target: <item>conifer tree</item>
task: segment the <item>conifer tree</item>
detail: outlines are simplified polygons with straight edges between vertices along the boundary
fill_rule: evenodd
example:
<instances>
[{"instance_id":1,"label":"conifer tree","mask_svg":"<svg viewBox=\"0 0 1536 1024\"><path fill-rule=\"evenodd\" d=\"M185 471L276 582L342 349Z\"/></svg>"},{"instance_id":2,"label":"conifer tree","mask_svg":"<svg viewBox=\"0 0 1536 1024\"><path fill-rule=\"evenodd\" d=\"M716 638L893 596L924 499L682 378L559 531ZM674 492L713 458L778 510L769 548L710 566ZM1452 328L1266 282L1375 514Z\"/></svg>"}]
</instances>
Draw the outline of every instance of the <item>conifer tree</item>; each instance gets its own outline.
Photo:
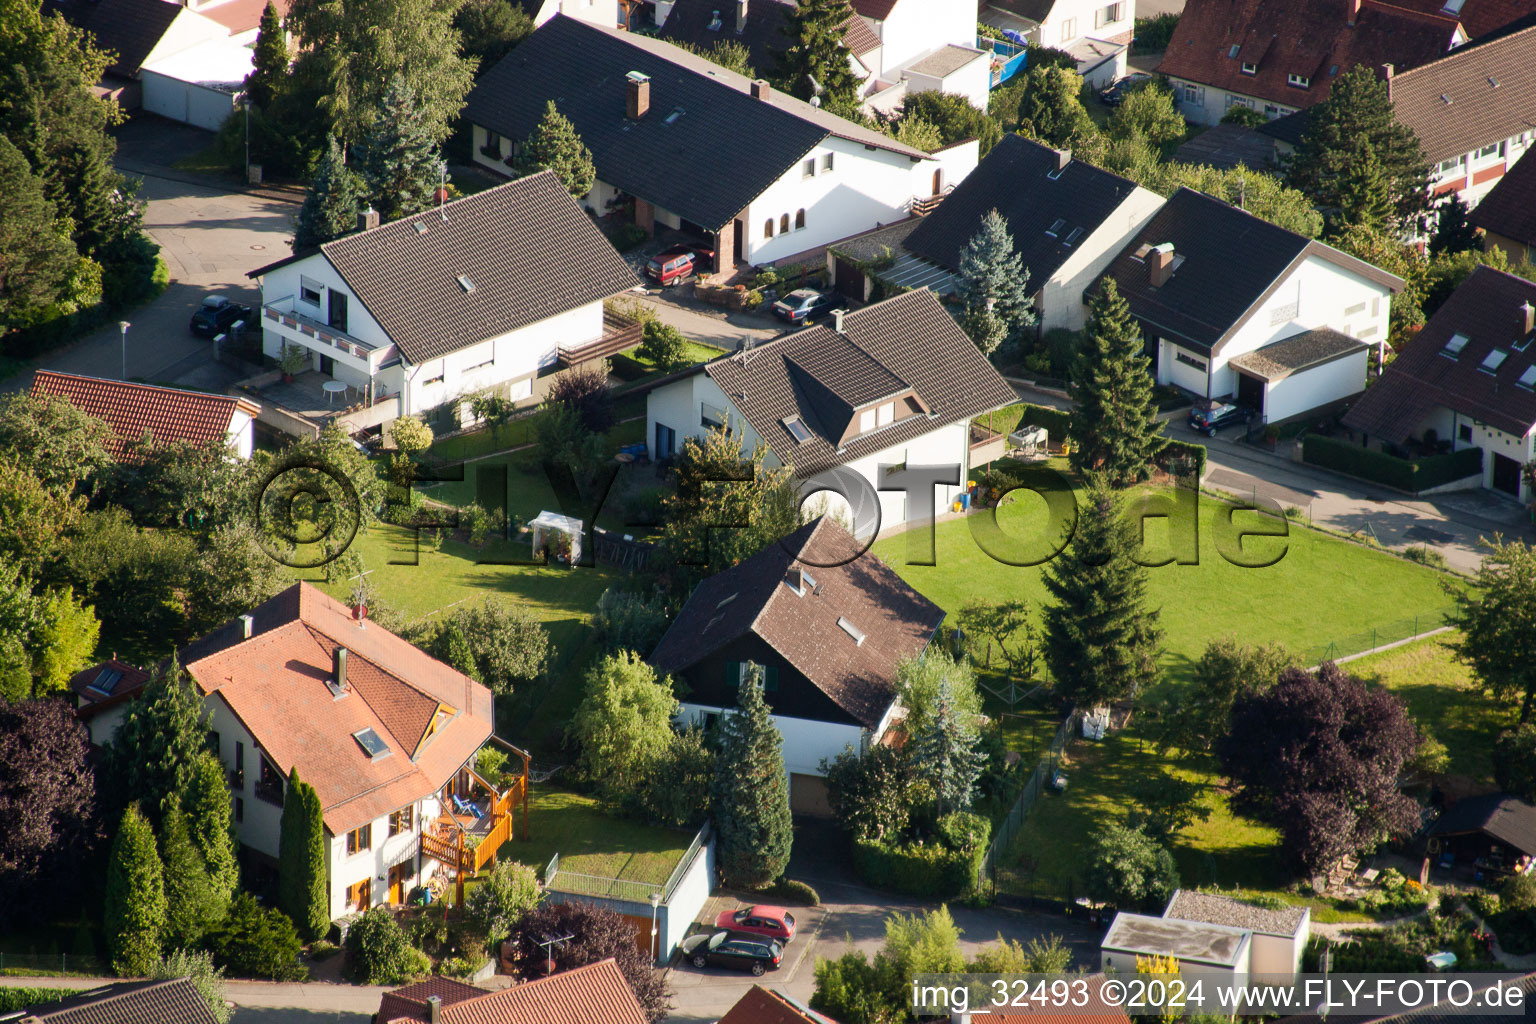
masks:
<instances>
[{"instance_id":1,"label":"conifer tree","mask_svg":"<svg viewBox=\"0 0 1536 1024\"><path fill-rule=\"evenodd\" d=\"M323 934L330 921L325 845L321 803L314 788L300 779L295 768L286 789L281 822L279 857L279 907L293 922L301 937L311 941Z\"/></svg>"},{"instance_id":2,"label":"conifer tree","mask_svg":"<svg viewBox=\"0 0 1536 1024\"><path fill-rule=\"evenodd\" d=\"M801 0L789 14L783 31L792 43L779 57L779 78L786 90L805 101L819 94L822 106L831 109L855 105L858 82L850 65L851 54L843 40L843 26L854 13L846 0Z\"/></svg>"},{"instance_id":3,"label":"conifer tree","mask_svg":"<svg viewBox=\"0 0 1536 1024\"><path fill-rule=\"evenodd\" d=\"M205 752L197 761L187 789L182 795L181 802L187 815L189 834L209 873L212 920L222 920L239 886L239 869L235 851L231 797L222 762L210 752Z\"/></svg>"},{"instance_id":4,"label":"conifer tree","mask_svg":"<svg viewBox=\"0 0 1536 1024\"><path fill-rule=\"evenodd\" d=\"M166 924L164 936L166 948L193 948L206 930L222 918L214 913L216 906L212 881L205 862L191 839L187 817L178 798L173 798L162 823L160 847L166 902Z\"/></svg>"},{"instance_id":5,"label":"conifer tree","mask_svg":"<svg viewBox=\"0 0 1536 1024\"><path fill-rule=\"evenodd\" d=\"M1055 65L1044 64L1027 69L1026 84L1019 108L1019 132L1056 148L1079 146L1098 134L1094 123L1081 102L1082 77L1073 70Z\"/></svg>"},{"instance_id":6,"label":"conifer tree","mask_svg":"<svg viewBox=\"0 0 1536 1024\"><path fill-rule=\"evenodd\" d=\"M133 701L108 750L105 777L111 787L109 806L113 811L137 801L143 815L156 823L173 800L185 791L206 748L208 733L201 694L174 658L168 667L157 672Z\"/></svg>"},{"instance_id":7,"label":"conifer tree","mask_svg":"<svg viewBox=\"0 0 1536 1024\"><path fill-rule=\"evenodd\" d=\"M5 196L5 217L0 219L0 278L5 284L0 290L0 336L14 325L20 326L51 305L67 299L70 280L79 259L69 232L69 222L59 217L54 204L45 196L43 178L33 173L24 155L4 136L0 134L0 196Z\"/></svg>"},{"instance_id":8,"label":"conifer tree","mask_svg":"<svg viewBox=\"0 0 1536 1024\"><path fill-rule=\"evenodd\" d=\"M957 279L957 292L966 307L961 323L983 352L990 355L1001 341L1016 340L1021 331L1035 323L1036 318L1030 306L1028 276L1004 217L994 208L984 216L980 227L961 250Z\"/></svg>"},{"instance_id":9,"label":"conifer tree","mask_svg":"<svg viewBox=\"0 0 1536 1024\"><path fill-rule=\"evenodd\" d=\"M1357 227L1374 232L1387 232L1391 226L1395 215L1390 193L1390 185L1373 150L1367 148L1362 150L1358 158L1349 163L1339 175L1339 212L1333 226L1335 230Z\"/></svg>"},{"instance_id":10,"label":"conifer tree","mask_svg":"<svg viewBox=\"0 0 1536 1024\"><path fill-rule=\"evenodd\" d=\"M787 776L782 751L782 741L763 696L763 669L749 663L738 691L738 709L722 718L720 745L712 793L721 874L730 884L751 888L766 886L781 877L787 867L793 839Z\"/></svg>"},{"instance_id":11,"label":"conifer tree","mask_svg":"<svg viewBox=\"0 0 1536 1024\"><path fill-rule=\"evenodd\" d=\"M1479 232L1468 220L1469 208L1459 193L1452 191L1437 205L1436 231L1429 244L1430 255L1452 254L1481 249L1482 241Z\"/></svg>"},{"instance_id":12,"label":"conifer tree","mask_svg":"<svg viewBox=\"0 0 1536 1024\"><path fill-rule=\"evenodd\" d=\"M1091 479L1073 538L1048 569L1043 582L1054 601L1043 608L1045 661L1052 673L1057 696L1085 709L1134 695L1155 679L1160 631L1157 611L1146 607L1146 569L1132 561L1133 540L1116 494L1096 475Z\"/></svg>"},{"instance_id":13,"label":"conifer tree","mask_svg":"<svg viewBox=\"0 0 1536 1024\"><path fill-rule=\"evenodd\" d=\"M1428 210L1428 169L1422 147L1412 130L1395 120L1386 85L1368 65L1358 65L1337 76L1325 100L1311 108L1303 137L1285 164L1288 185L1304 193L1330 219L1341 210L1343 193L1349 170L1367 151L1375 157L1386 180L1397 226Z\"/></svg>"},{"instance_id":14,"label":"conifer tree","mask_svg":"<svg viewBox=\"0 0 1536 1024\"><path fill-rule=\"evenodd\" d=\"M344 154L339 144L333 139L326 155L322 158L312 183L295 221L294 252L302 252L356 230L358 215L365 205L364 185L356 173L346 165Z\"/></svg>"},{"instance_id":15,"label":"conifer tree","mask_svg":"<svg viewBox=\"0 0 1536 1024\"><path fill-rule=\"evenodd\" d=\"M255 106L265 111L288 75L290 59L286 35L274 4L268 0L260 20L252 64L253 69L246 81L247 96Z\"/></svg>"},{"instance_id":16,"label":"conifer tree","mask_svg":"<svg viewBox=\"0 0 1536 1024\"><path fill-rule=\"evenodd\" d=\"M980 747L980 737L959 706L949 680L943 680L934 704L931 723L928 729L914 739L911 762L935 793L939 817L949 811L968 809L972 803L976 784L985 762L985 756Z\"/></svg>"},{"instance_id":17,"label":"conifer tree","mask_svg":"<svg viewBox=\"0 0 1536 1024\"><path fill-rule=\"evenodd\" d=\"M558 112L553 100L547 103L545 115L527 140L524 149L524 160L530 172L552 169L570 193L578 198L588 195L595 182L595 167L590 150L585 146L570 120Z\"/></svg>"},{"instance_id":18,"label":"conifer tree","mask_svg":"<svg viewBox=\"0 0 1536 1024\"><path fill-rule=\"evenodd\" d=\"M151 972L159 960L166 923L167 909L162 867L151 826L140 812L137 804L130 804L124 813L112 847L107 875L103 926L113 970L120 976L142 976Z\"/></svg>"},{"instance_id":19,"label":"conifer tree","mask_svg":"<svg viewBox=\"0 0 1536 1024\"><path fill-rule=\"evenodd\" d=\"M431 207L435 191L443 180L443 161L416 96L402 76L396 75L379 104L372 122L357 149L358 170L363 180L370 203L386 223Z\"/></svg>"},{"instance_id":20,"label":"conifer tree","mask_svg":"<svg viewBox=\"0 0 1536 1024\"><path fill-rule=\"evenodd\" d=\"M1153 379L1141 332L1114 280L1107 277L1090 303L1090 317L1074 357L1070 388L1076 407L1069 421L1068 435L1072 443L1070 462L1076 471L1101 470L1113 486L1124 487L1149 477L1155 457L1167 445L1157 421Z\"/></svg>"}]
</instances>

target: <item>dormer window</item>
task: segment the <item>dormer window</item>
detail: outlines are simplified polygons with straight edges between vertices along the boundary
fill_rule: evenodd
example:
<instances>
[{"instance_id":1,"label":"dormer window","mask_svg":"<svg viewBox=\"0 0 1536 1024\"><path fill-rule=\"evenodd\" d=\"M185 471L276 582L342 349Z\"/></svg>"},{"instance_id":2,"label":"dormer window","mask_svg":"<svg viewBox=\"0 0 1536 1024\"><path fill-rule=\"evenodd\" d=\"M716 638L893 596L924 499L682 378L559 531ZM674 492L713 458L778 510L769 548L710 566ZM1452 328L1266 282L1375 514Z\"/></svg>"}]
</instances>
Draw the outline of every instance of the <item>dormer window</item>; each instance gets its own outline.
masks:
<instances>
[{"instance_id":1,"label":"dormer window","mask_svg":"<svg viewBox=\"0 0 1536 1024\"><path fill-rule=\"evenodd\" d=\"M887 402L878 407L876 427L886 427L894 421L894 413L895 407L894 402Z\"/></svg>"},{"instance_id":2,"label":"dormer window","mask_svg":"<svg viewBox=\"0 0 1536 1024\"><path fill-rule=\"evenodd\" d=\"M1253 62L1248 62L1246 61L1241 63L1241 73L1248 75L1255 75L1257 70L1257 64Z\"/></svg>"},{"instance_id":3,"label":"dormer window","mask_svg":"<svg viewBox=\"0 0 1536 1024\"><path fill-rule=\"evenodd\" d=\"M867 433L876 429L876 410L872 408L861 412L859 418L859 433Z\"/></svg>"},{"instance_id":4,"label":"dormer window","mask_svg":"<svg viewBox=\"0 0 1536 1024\"><path fill-rule=\"evenodd\" d=\"M1292 73L1288 75L1288 84L1292 86L1304 89L1309 88L1310 84L1310 77Z\"/></svg>"}]
</instances>

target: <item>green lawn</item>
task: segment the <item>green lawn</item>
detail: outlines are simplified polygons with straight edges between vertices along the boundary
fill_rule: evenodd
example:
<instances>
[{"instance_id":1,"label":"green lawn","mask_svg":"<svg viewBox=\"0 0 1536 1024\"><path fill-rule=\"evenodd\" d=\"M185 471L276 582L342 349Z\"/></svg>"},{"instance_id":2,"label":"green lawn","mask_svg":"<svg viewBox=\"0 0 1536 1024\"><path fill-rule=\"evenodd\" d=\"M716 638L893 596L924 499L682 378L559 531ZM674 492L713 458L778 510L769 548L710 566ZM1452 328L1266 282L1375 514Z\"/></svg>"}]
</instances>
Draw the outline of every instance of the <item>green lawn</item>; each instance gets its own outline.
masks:
<instances>
[{"instance_id":1,"label":"green lawn","mask_svg":"<svg viewBox=\"0 0 1536 1024\"><path fill-rule=\"evenodd\" d=\"M1290 523L1287 538L1248 538L1242 546L1248 561L1280 560L1264 569L1233 565L1217 548L1229 546L1230 529L1224 529L1229 506L1201 494L1198 518L1198 565L1172 564L1149 570L1149 605L1160 610L1165 652L1163 662L1169 684L1187 679L1194 662L1211 638L1231 634L1247 642L1280 642L1307 662L1343 655L1438 626L1451 603L1441 588L1443 573ZM1037 609L1046 602L1041 566L1008 565L984 552L973 533L984 533L989 517L984 513L936 526L934 565L909 564L927 538L921 530L876 542L873 550L911 584L952 614L969 599L1023 598ZM983 542L1005 556L1021 561L1045 558L1056 545L1043 498L1020 490L1006 499L996 513L997 533ZM1193 518L1182 508L1169 519L1148 519L1145 539L1149 556L1169 553L1169 523L1186 535ZM1233 518L1239 529L1277 522L1253 512L1238 512ZM1147 488L1147 492L1166 495L1168 490Z\"/></svg>"},{"instance_id":2,"label":"green lawn","mask_svg":"<svg viewBox=\"0 0 1536 1024\"><path fill-rule=\"evenodd\" d=\"M530 840L513 839L503 846L498 857L515 859L538 869L541 875L554 853L560 854L560 871L656 884L664 884L694 836L687 832L646 826L605 813L597 801L587 796L535 783L530 800Z\"/></svg>"}]
</instances>

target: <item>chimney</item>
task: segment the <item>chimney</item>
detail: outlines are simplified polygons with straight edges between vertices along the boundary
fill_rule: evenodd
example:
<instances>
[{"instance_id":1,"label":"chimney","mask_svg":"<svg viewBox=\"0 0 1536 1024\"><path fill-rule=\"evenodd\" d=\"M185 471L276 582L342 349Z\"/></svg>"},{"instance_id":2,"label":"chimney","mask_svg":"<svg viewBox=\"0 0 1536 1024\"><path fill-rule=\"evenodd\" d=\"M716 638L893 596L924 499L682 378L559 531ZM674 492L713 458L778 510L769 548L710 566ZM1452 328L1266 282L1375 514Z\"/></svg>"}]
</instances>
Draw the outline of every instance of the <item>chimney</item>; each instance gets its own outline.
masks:
<instances>
[{"instance_id":1,"label":"chimney","mask_svg":"<svg viewBox=\"0 0 1536 1024\"><path fill-rule=\"evenodd\" d=\"M771 88L769 83L764 79L754 80L751 84L751 94L752 98L763 101L769 101L771 94Z\"/></svg>"},{"instance_id":2,"label":"chimney","mask_svg":"<svg viewBox=\"0 0 1536 1024\"><path fill-rule=\"evenodd\" d=\"M1154 247L1148 254L1146 258L1149 284L1153 287L1162 287L1171 278L1174 255L1174 247L1172 243L1164 243Z\"/></svg>"},{"instance_id":3,"label":"chimney","mask_svg":"<svg viewBox=\"0 0 1536 1024\"><path fill-rule=\"evenodd\" d=\"M833 328L836 333L840 334L844 334L843 321L846 310L842 309L837 309L833 311Z\"/></svg>"},{"instance_id":4,"label":"chimney","mask_svg":"<svg viewBox=\"0 0 1536 1024\"><path fill-rule=\"evenodd\" d=\"M380 225L380 214L370 206L366 209L358 214L357 229L360 231L365 231L376 228Z\"/></svg>"},{"instance_id":5,"label":"chimney","mask_svg":"<svg viewBox=\"0 0 1536 1024\"><path fill-rule=\"evenodd\" d=\"M428 1020L429 1024L440 1024L441 1019L442 997L434 994L427 997L426 1001L427 1007Z\"/></svg>"},{"instance_id":6,"label":"chimney","mask_svg":"<svg viewBox=\"0 0 1536 1024\"><path fill-rule=\"evenodd\" d=\"M1053 151L1056 159L1055 170L1058 175L1071 161L1071 149L1059 149Z\"/></svg>"},{"instance_id":7,"label":"chimney","mask_svg":"<svg viewBox=\"0 0 1536 1024\"><path fill-rule=\"evenodd\" d=\"M650 77L637 71L631 71L626 76L627 98L626 116L632 120L642 119L648 112L650 105Z\"/></svg>"},{"instance_id":8,"label":"chimney","mask_svg":"<svg viewBox=\"0 0 1536 1024\"><path fill-rule=\"evenodd\" d=\"M1356 23L1361 6L1361 0L1345 0L1347 7L1347 24L1353 27Z\"/></svg>"},{"instance_id":9,"label":"chimney","mask_svg":"<svg viewBox=\"0 0 1536 1024\"><path fill-rule=\"evenodd\" d=\"M1522 316L1523 330L1522 334L1530 334L1536 330L1536 306L1533 306L1531 302L1527 301L1520 306Z\"/></svg>"},{"instance_id":10,"label":"chimney","mask_svg":"<svg viewBox=\"0 0 1536 1024\"><path fill-rule=\"evenodd\" d=\"M739 34L743 32L746 24L748 9L748 0L736 0L735 31Z\"/></svg>"},{"instance_id":11,"label":"chimney","mask_svg":"<svg viewBox=\"0 0 1536 1024\"><path fill-rule=\"evenodd\" d=\"M1393 77L1395 72L1395 66L1391 63L1384 63L1382 66L1383 78L1389 82Z\"/></svg>"},{"instance_id":12,"label":"chimney","mask_svg":"<svg viewBox=\"0 0 1536 1024\"><path fill-rule=\"evenodd\" d=\"M348 652L346 648L337 646L333 655L333 673L337 687L344 690L347 685L347 660Z\"/></svg>"},{"instance_id":13,"label":"chimney","mask_svg":"<svg viewBox=\"0 0 1536 1024\"><path fill-rule=\"evenodd\" d=\"M254 619L252 615L248 614L243 614L238 617L241 624L242 635L242 639L248 640L252 638L254 629Z\"/></svg>"}]
</instances>

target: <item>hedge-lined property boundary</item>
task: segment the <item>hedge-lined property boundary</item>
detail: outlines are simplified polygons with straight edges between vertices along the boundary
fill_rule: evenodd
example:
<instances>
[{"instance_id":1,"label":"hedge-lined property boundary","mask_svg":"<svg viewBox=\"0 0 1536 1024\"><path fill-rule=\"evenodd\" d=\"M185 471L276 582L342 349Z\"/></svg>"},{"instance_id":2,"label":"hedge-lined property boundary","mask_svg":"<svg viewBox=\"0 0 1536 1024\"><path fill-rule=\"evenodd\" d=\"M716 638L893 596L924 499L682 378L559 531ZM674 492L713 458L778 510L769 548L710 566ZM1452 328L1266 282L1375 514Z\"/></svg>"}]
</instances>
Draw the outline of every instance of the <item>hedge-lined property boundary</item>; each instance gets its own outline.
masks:
<instances>
[{"instance_id":1,"label":"hedge-lined property boundary","mask_svg":"<svg viewBox=\"0 0 1536 1024\"><path fill-rule=\"evenodd\" d=\"M1399 458L1349 442L1309 433L1302 441L1302 458L1308 463L1414 494L1481 473L1483 468L1482 449L1473 447L1443 455L1429 456L1411 460Z\"/></svg>"},{"instance_id":2,"label":"hedge-lined property boundary","mask_svg":"<svg viewBox=\"0 0 1536 1024\"><path fill-rule=\"evenodd\" d=\"M856 871L871 886L924 898L944 900L967 896L976 889L981 865L987 850L991 823L985 837L970 851L953 850L938 841L922 844L892 845L860 840L853 841L853 860Z\"/></svg>"}]
</instances>

